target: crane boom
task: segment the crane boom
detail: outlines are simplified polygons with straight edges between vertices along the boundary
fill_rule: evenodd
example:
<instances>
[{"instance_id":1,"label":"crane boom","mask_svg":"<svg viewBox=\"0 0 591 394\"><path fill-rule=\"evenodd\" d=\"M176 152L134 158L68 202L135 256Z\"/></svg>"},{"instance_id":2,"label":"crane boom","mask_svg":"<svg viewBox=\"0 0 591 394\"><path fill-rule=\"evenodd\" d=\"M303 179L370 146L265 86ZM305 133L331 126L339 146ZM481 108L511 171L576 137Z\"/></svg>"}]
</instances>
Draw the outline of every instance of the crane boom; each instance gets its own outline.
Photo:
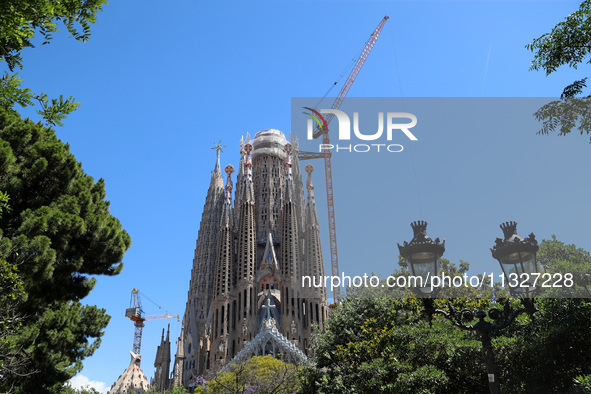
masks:
<instances>
[{"instance_id":1,"label":"crane boom","mask_svg":"<svg viewBox=\"0 0 591 394\"><path fill-rule=\"evenodd\" d=\"M312 136L317 139L321 134L323 137L323 149L320 157L324 158L326 185L329 231L331 258L331 268L333 277L340 277L338 262L336 227L331 162L331 154L327 147L330 146L330 141L327 127L322 130L316 125ZM340 91L331 108L332 109L339 109L366 60L378 39L385 23L390 17L385 16L371 35L364 47L352 70ZM319 157L319 155L309 152L299 152L299 158L303 160ZM335 287L333 295L336 303L341 301L340 287ZM325 118L327 126L334 119L334 114L328 114Z\"/></svg>"},{"instance_id":2,"label":"crane boom","mask_svg":"<svg viewBox=\"0 0 591 394\"><path fill-rule=\"evenodd\" d=\"M389 16L385 16L371 35L364 47L352 70L340 91L333 104L331 109L339 109L344 99L347 95L352 85L377 41L386 22L389 18ZM316 140L323 132L319 127L315 127L313 135ZM324 117L328 126L335 115L333 114L329 114Z\"/></svg>"}]
</instances>

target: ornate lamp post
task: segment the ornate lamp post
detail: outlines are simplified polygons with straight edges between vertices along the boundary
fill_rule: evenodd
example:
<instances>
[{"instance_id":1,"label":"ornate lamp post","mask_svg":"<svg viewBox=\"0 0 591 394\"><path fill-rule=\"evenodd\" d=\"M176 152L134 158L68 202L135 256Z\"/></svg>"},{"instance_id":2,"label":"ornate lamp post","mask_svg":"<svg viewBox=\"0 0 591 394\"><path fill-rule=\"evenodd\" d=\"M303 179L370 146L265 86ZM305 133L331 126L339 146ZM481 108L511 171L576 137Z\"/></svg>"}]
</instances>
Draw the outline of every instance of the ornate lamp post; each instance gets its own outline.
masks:
<instances>
[{"instance_id":1,"label":"ornate lamp post","mask_svg":"<svg viewBox=\"0 0 591 394\"><path fill-rule=\"evenodd\" d=\"M475 331L480 334L489 381L489 389L492 394L501 394L500 382L497 377L497 367L494 360L494 354L491 341L491 334L512 324L520 314L525 313L532 315L536 312L532 295L534 288L528 280L529 276L537 271L536 253L538 249L537 242L533 233L524 240L516 234L516 222L508 222L501 225L504 235L504 239L497 238L495 246L491 250L494 258L498 260L506 277L512 295L520 298L524 308L512 310L508 299L505 303L503 309L493 308L486 313L481 308L475 312L469 309L457 310L448 302L448 311L434 308L433 298L423 298L425 310L430 323L433 315L439 314L451 321L453 325L468 331ZM409 243L405 242L403 246L398 245L401 256L408 261L413 275L437 275L439 271L438 263L444 251L444 242L440 244L437 238L435 242L425 235L427 222L419 221L411 224L414 234L413 240ZM436 297L439 289L414 288L413 290L417 296L426 297ZM524 282L511 280L515 275L523 275ZM479 320L474 324L470 324L475 318ZM493 322L484 319L488 316Z\"/></svg>"},{"instance_id":2,"label":"ornate lamp post","mask_svg":"<svg viewBox=\"0 0 591 394\"><path fill-rule=\"evenodd\" d=\"M539 248L533 232L525 239L518 236L516 229L517 223L512 221L501 224L501 228L504 234L504 239L497 238L495 242L495 246L491 248L492 256L499 261L510 289L512 295L526 299L530 298L535 289L533 285L535 276L533 274L538 272L538 267L536 254Z\"/></svg>"},{"instance_id":3,"label":"ornate lamp post","mask_svg":"<svg viewBox=\"0 0 591 394\"><path fill-rule=\"evenodd\" d=\"M421 282L422 286L414 288L416 294L420 296L436 296L438 288L434 290L427 282L430 277L438 276L440 272L440 260L445 250L445 240L441 241L437 237L434 242L426 233L427 222L423 221L416 221L411 224L414 235L410 243L404 241L403 246L398 244L400 255L408 261L411 275L422 278Z\"/></svg>"}]
</instances>

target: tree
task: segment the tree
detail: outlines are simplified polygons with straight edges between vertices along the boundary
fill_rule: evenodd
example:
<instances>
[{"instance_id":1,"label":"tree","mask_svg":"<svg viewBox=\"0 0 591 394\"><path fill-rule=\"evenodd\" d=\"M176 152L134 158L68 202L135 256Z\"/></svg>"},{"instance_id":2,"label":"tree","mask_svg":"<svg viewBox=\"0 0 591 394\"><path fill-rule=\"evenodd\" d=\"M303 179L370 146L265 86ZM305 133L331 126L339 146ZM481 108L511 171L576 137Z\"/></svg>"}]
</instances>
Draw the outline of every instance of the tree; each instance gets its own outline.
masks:
<instances>
[{"instance_id":1,"label":"tree","mask_svg":"<svg viewBox=\"0 0 591 394\"><path fill-rule=\"evenodd\" d=\"M99 345L103 331L110 319L105 310L92 306L85 306L80 302L93 288L96 280L88 275L117 275L123 267L121 260L130 243L130 238L117 219L110 214L103 179L96 182L82 171L81 165L69 151L69 146L57 139L53 130L23 119L12 109L0 108L0 188L11 196L10 209L0 217L0 254L10 265L18 267L26 299L18 304L17 309L22 318L22 329L8 338L20 347L32 363L30 369L36 374L0 384L0 391L13 384L22 392L46 392L53 386L65 382L82 368L81 360L91 355Z\"/></svg>"},{"instance_id":2,"label":"tree","mask_svg":"<svg viewBox=\"0 0 591 394\"><path fill-rule=\"evenodd\" d=\"M15 341L11 339L11 336L17 333L21 327L22 316L16 310L17 305L25 299L26 295L23 289L23 284L21 280L16 266L8 263L0 257L0 385L8 381L17 377L26 376L32 372L27 369L29 361ZM9 197L7 193L0 191L0 219L2 216L2 212L10 210L9 201Z\"/></svg>"},{"instance_id":3,"label":"tree","mask_svg":"<svg viewBox=\"0 0 591 394\"><path fill-rule=\"evenodd\" d=\"M574 286L570 287L567 286L552 288L550 296L566 298L570 297L587 298L591 298L591 289L589 288L591 284L591 254L581 248L578 248L574 245L566 245L562 242L558 241L554 235L551 240L545 240L541 243L538 255L538 260L547 272L564 275L571 274L573 278L573 282Z\"/></svg>"},{"instance_id":4,"label":"tree","mask_svg":"<svg viewBox=\"0 0 591 394\"><path fill-rule=\"evenodd\" d=\"M0 387L8 381L28 375L33 372L28 368L30 361L16 342L12 339L14 335L18 333L22 326L22 316L17 312L17 307L26 297L17 267L0 258Z\"/></svg>"},{"instance_id":5,"label":"tree","mask_svg":"<svg viewBox=\"0 0 591 394\"><path fill-rule=\"evenodd\" d=\"M591 50L591 0L585 0L580 5L578 10L566 17L565 21L558 23L551 31L535 39L525 47L534 53L534 59L531 64L530 70L544 70L548 76L557 70L560 66L565 65L576 69L581 62L589 63L591 60L586 60ZM586 86L587 77L574 82L566 87L562 93L562 97L573 97L581 93Z\"/></svg>"},{"instance_id":6,"label":"tree","mask_svg":"<svg viewBox=\"0 0 591 394\"><path fill-rule=\"evenodd\" d=\"M344 301L331 314L326 323L326 330L315 335L312 349L314 365L303 370L303 393L391 393L461 393L488 392L488 382L480 338L476 332L461 330L442 317L434 316L431 327L423 315L423 305L419 299L361 297L362 292L348 293ZM510 393L567 392L584 388L589 385L591 370L591 334L589 319L591 315L591 301L584 299L538 299L535 323L526 315L521 316L508 328L492 334L492 341L503 390ZM555 240L540 244L540 258L546 267L563 267L565 259L576 266L580 260L586 261L589 254L571 245L567 246ZM449 301L456 309L469 308L481 308L487 311L501 300L473 298L467 291L465 298L435 301L439 308L446 309ZM447 272L461 273L469 267L465 262L458 268L446 261ZM472 295L487 294L487 289L474 289Z\"/></svg>"},{"instance_id":7,"label":"tree","mask_svg":"<svg viewBox=\"0 0 591 394\"><path fill-rule=\"evenodd\" d=\"M580 63L590 64L591 60L589 56L591 49L591 0L585 0L580 5L578 10L567 16L565 20L559 23L549 32L533 40L525 47L534 53L534 59L531 64L530 70L544 70L548 76L564 65L577 69ZM591 133L591 122L588 118L591 114L591 103L589 99L575 96L581 95L586 87L587 77L575 81L565 87L561 95L562 100L553 101L543 106L534 114L537 120L542 121L543 125L538 134L546 134L557 131L559 135L566 135L577 127L582 135Z\"/></svg>"},{"instance_id":8,"label":"tree","mask_svg":"<svg viewBox=\"0 0 591 394\"><path fill-rule=\"evenodd\" d=\"M209 381L206 386L196 388L201 392L246 394L253 393L269 394L273 393L282 394L289 394L297 392L300 384L296 366L286 363L271 356L256 356L240 364L232 366L229 372L218 373L213 380Z\"/></svg>"},{"instance_id":9,"label":"tree","mask_svg":"<svg viewBox=\"0 0 591 394\"><path fill-rule=\"evenodd\" d=\"M332 313L326 323L326 330L316 334L313 343L313 367L308 367L304 372L303 393L446 393L450 392L461 393L481 392L484 386L486 390L485 369L481 361L481 347L478 338L472 333L468 333L455 329L444 319L434 319L431 328L422 314L422 305L419 299L373 298L352 298L348 296Z\"/></svg>"},{"instance_id":10,"label":"tree","mask_svg":"<svg viewBox=\"0 0 591 394\"><path fill-rule=\"evenodd\" d=\"M25 48L34 47L34 41L36 32L42 39L42 45L49 44L53 37L53 33L59 31L58 22L62 22L71 36L80 41L87 41L90 36L90 23L94 23L106 0L68 0L60 1L38 0L3 0L0 4L0 61L5 61L8 68L11 72L15 69L23 69L21 51ZM30 89L21 87L22 80L16 73L12 74L5 72L0 79L0 107L10 108L17 104L24 107L33 105L35 100L41 107L37 112L42 115L49 125L62 125L61 120L65 118L67 114L75 110L80 105L71 97L66 99L62 96L56 99L49 99L45 93L33 94Z\"/></svg>"}]
</instances>

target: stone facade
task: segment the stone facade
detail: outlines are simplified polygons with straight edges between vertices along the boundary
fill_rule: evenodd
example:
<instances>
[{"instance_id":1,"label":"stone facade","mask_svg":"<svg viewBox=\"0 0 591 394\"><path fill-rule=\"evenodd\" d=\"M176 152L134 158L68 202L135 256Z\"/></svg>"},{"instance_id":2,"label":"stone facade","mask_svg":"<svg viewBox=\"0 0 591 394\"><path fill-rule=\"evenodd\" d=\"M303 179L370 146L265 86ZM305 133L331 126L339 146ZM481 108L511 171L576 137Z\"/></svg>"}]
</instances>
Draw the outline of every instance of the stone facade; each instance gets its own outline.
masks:
<instances>
[{"instance_id":1,"label":"stone facade","mask_svg":"<svg viewBox=\"0 0 591 394\"><path fill-rule=\"evenodd\" d=\"M304 198L304 188L297 155L298 141L289 142L279 130L267 129L240 141L240 157L233 203L232 196L234 185L231 177L235 169L230 165L225 168L227 179L224 187L220 164L220 148L217 149L217 160L212 174L200 225L189 286L188 299L173 369L172 383L188 386L197 378L221 370L240 354L240 359L254 355L261 351L294 362L301 361L307 351L314 325L323 328L328 309L325 288L302 287L302 275L325 276L318 221L311 177L313 166L307 165L307 202ZM264 347L248 346L256 338Z\"/></svg>"}]
</instances>

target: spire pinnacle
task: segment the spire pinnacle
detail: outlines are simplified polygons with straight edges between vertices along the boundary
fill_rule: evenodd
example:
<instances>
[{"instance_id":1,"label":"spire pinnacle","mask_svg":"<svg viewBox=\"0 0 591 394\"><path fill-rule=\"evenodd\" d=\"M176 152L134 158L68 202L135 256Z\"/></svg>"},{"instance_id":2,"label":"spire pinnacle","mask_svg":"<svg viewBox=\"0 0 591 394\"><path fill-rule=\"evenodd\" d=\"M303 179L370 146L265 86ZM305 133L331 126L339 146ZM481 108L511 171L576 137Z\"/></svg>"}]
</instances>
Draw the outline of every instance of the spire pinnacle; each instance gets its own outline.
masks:
<instances>
[{"instance_id":1,"label":"spire pinnacle","mask_svg":"<svg viewBox=\"0 0 591 394\"><path fill-rule=\"evenodd\" d=\"M225 168L225 172L227 175L227 179L225 188L226 192L225 196L226 198L226 203L231 203L231 194L233 187L233 183L231 179L232 172L233 174L234 172L234 167L231 165L227 165Z\"/></svg>"},{"instance_id":2,"label":"spire pinnacle","mask_svg":"<svg viewBox=\"0 0 591 394\"><path fill-rule=\"evenodd\" d=\"M314 166L310 164L306 164L305 170L308 174L308 178L306 184L308 192L308 197L312 196L313 199L314 193L313 195L314 187L311 175L314 171Z\"/></svg>"},{"instance_id":3,"label":"spire pinnacle","mask_svg":"<svg viewBox=\"0 0 591 394\"><path fill-rule=\"evenodd\" d=\"M216 163L215 167L214 172L219 173L221 173L220 168L221 168L220 163L220 154L225 146L221 145L221 139L218 143L214 143L214 147L210 148L216 150Z\"/></svg>"},{"instance_id":4,"label":"spire pinnacle","mask_svg":"<svg viewBox=\"0 0 591 394\"><path fill-rule=\"evenodd\" d=\"M286 183L286 196L285 201L291 201L292 173L292 146L290 143L286 143L284 149L284 151L287 153L285 161Z\"/></svg>"},{"instance_id":5,"label":"spire pinnacle","mask_svg":"<svg viewBox=\"0 0 591 394\"><path fill-rule=\"evenodd\" d=\"M222 211L222 227L227 228L231 227L232 223L231 217L232 213L232 195L233 183L231 179L231 176L234 171L233 165L227 165L225 168L225 172L227 175L227 179L225 189L225 199Z\"/></svg>"},{"instance_id":6,"label":"spire pinnacle","mask_svg":"<svg viewBox=\"0 0 591 394\"><path fill-rule=\"evenodd\" d=\"M251 152L253 148L251 144L246 144L244 147L244 151L246 152L245 165L244 163L247 178L252 178L252 163Z\"/></svg>"}]
</instances>

